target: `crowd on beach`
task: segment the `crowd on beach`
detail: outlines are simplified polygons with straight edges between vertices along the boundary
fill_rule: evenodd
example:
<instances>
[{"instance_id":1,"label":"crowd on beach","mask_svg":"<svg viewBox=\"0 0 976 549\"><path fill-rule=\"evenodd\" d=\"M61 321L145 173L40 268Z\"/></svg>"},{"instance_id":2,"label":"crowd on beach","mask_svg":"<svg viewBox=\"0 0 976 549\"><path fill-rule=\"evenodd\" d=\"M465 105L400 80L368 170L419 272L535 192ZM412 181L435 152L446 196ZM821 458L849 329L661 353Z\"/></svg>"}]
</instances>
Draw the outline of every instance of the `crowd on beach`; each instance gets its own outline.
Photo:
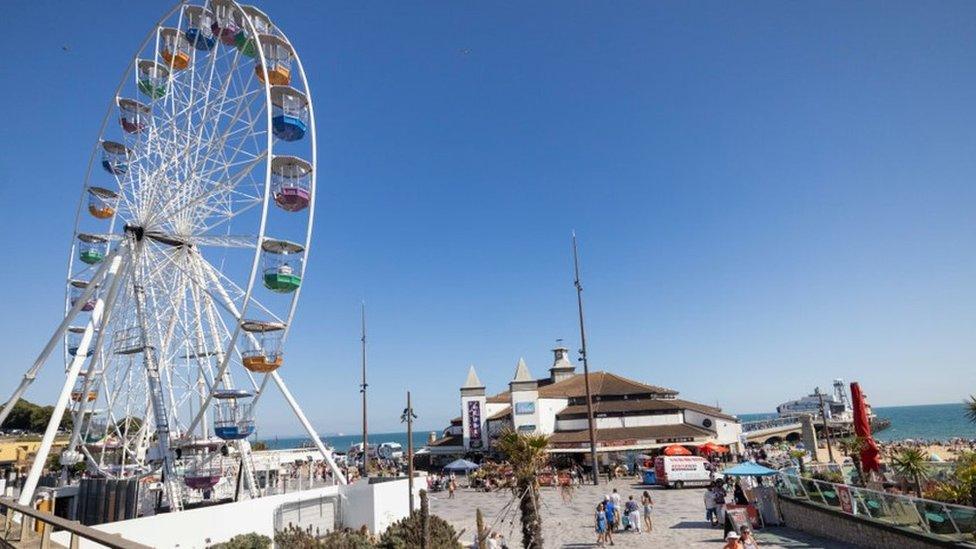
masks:
<instances>
[{"instance_id":1,"label":"crowd on beach","mask_svg":"<svg viewBox=\"0 0 976 549\"><path fill-rule=\"evenodd\" d=\"M897 453L902 450L911 448L925 450L933 455L938 455L943 458L950 458L966 452L976 452L976 439L970 439L959 437L947 439L907 439L883 442L876 441L882 456L889 456Z\"/></svg>"}]
</instances>

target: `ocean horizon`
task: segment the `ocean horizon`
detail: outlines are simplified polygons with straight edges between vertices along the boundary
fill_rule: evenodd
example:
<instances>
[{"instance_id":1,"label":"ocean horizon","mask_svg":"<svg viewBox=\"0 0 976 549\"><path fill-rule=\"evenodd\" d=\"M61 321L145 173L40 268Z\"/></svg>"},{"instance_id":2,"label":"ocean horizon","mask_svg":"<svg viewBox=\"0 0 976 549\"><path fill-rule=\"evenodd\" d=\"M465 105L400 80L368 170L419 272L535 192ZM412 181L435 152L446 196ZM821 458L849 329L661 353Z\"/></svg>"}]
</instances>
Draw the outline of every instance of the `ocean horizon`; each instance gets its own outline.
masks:
<instances>
[{"instance_id":1,"label":"ocean horizon","mask_svg":"<svg viewBox=\"0 0 976 549\"><path fill-rule=\"evenodd\" d=\"M956 437L969 438L976 438L976 424L969 422L965 414L966 407L962 402L956 403L898 406L874 407L874 411L878 416L891 420L891 427L875 434L875 438L880 441L887 441L908 439L942 440ZM362 434L328 434L319 436L323 442L341 452L345 452L351 445L361 442ZM308 437L292 436L260 439L272 449L294 448L308 442ZM369 443L396 442L407 448L407 432L369 433ZM415 450L424 447L430 432L441 434L439 430L418 430L413 433ZM775 417L776 413L752 413L737 415L743 421L751 421Z\"/></svg>"}]
</instances>

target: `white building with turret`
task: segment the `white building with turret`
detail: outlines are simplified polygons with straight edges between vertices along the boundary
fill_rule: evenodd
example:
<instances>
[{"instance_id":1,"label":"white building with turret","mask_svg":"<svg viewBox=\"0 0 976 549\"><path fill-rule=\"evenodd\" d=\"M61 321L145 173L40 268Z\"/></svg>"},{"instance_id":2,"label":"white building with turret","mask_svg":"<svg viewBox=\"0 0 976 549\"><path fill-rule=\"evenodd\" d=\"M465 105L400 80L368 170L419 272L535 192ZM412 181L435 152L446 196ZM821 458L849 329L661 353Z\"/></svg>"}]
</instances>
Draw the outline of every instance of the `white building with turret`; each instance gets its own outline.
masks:
<instances>
[{"instance_id":1,"label":"white building with turret","mask_svg":"<svg viewBox=\"0 0 976 549\"><path fill-rule=\"evenodd\" d=\"M460 390L461 413L428 448L433 456L445 459L455 456L491 452L492 440L505 429L549 435L553 454L577 454L581 461L588 461L589 439L586 399L586 376L577 373L575 366L569 359L567 348L553 348L554 358L548 377L534 378L523 358L519 360L506 391L489 396L474 367L470 365L466 379ZM729 446L734 453L740 450L741 425L736 417L725 413L719 408L679 399L677 391L632 380L608 372L598 371L589 374L598 455L604 463L623 459L623 455L637 451L651 454L675 443L692 449L708 442Z\"/></svg>"}]
</instances>

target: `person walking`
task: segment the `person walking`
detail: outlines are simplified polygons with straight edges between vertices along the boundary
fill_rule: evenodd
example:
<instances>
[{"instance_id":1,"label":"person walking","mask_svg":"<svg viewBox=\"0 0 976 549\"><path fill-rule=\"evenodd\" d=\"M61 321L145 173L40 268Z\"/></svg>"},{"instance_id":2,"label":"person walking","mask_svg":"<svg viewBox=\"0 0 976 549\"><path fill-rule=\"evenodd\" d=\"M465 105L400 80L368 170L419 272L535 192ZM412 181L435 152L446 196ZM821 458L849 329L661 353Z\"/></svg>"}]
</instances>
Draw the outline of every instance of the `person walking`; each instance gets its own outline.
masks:
<instances>
[{"instance_id":1,"label":"person walking","mask_svg":"<svg viewBox=\"0 0 976 549\"><path fill-rule=\"evenodd\" d=\"M641 500L643 519L643 530L649 533L652 531L652 524L651 513L653 509L653 501L648 491L644 490Z\"/></svg>"},{"instance_id":2,"label":"person walking","mask_svg":"<svg viewBox=\"0 0 976 549\"><path fill-rule=\"evenodd\" d=\"M747 526L742 529L741 538L741 545L743 549L758 549L759 545L756 539L753 535L752 531L750 527Z\"/></svg>"},{"instance_id":3,"label":"person walking","mask_svg":"<svg viewBox=\"0 0 976 549\"><path fill-rule=\"evenodd\" d=\"M744 549L741 543L739 534L734 531L727 532L726 538L726 542L723 547L723 549Z\"/></svg>"},{"instance_id":4,"label":"person walking","mask_svg":"<svg viewBox=\"0 0 976 549\"><path fill-rule=\"evenodd\" d=\"M637 533L641 533L641 520L639 507L632 494L630 495L625 505L626 514L629 528L630 526Z\"/></svg>"},{"instance_id":5,"label":"person walking","mask_svg":"<svg viewBox=\"0 0 976 549\"><path fill-rule=\"evenodd\" d=\"M713 527L717 525L717 519L715 499L715 493L713 489L709 488L704 493L703 497L704 501L706 521Z\"/></svg>"},{"instance_id":6,"label":"person walking","mask_svg":"<svg viewBox=\"0 0 976 549\"><path fill-rule=\"evenodd\" d=\"M604 503L602 502L597 506L595 521L595 528L597 535L597 544L602 547L605 545L606 538L608 527L606 511Z\"/></svg>"},{"instance_id":7,"label":"person walking","mask_svg":"<svg viewBox=\"0 0 976 549\"><path fill-rule=\"evenodd\" d=\"M448 486L447 486L449 493L449 498L447 499L454 499L457 486L455 481L454 478L450 478L448 482Z\"/></svg>"},{"instance_id":8,"label":"person walking","mask_svg":"<svg viewBox=\"0 0 976 549\"><path fill-rule=\"evenodd\" d=\"M614 529L620 529L622 526L622 516L624 512L624 508L622 503L622 499L616 488L614 488L610 496L614 506L615 515L614 520Z\"/></svg>"},{"instance_id":9,"label":"person walking","mask_svg":"<svg viewBox=\"0 0 976 549\"><path fill-rule=\"evenodd\" d=\"M605 539L613 546L613 535L615 527L614 519L617 515L617 511L612 500L608 494L604 500L605 515L607 522L607 527Z\"/></svg>"}]
</instances>

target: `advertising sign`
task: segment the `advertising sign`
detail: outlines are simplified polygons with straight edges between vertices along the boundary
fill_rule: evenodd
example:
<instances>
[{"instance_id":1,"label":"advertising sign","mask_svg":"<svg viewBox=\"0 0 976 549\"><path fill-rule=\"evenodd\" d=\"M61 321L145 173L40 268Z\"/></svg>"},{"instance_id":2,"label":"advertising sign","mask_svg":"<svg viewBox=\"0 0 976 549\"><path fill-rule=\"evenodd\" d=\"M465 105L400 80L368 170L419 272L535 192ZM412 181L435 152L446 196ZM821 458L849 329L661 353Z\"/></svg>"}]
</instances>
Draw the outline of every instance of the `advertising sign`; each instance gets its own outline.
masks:
<instances>
[{"instance_id":1,"label":"advertising sign","mask_svg":"<svg viewBox=\"0 0 976 549\"><path fill-rule=\"evenodd\" d=\"M468 401L468 431L470 448L482 448L483 446L481 423L481 409L479 401Z\"/></svg>"},{"instance_id":2,"label":"advertising sign","mask_svg":"<svg viewBox=\"0 0 976 549\"><path fill-rule=\"evenodd\" d=\"M853 509L851 494L849 488L845 485L836 485L836 491L842 509L845 513L854 514L854 507Z\"/></svg>"},{"instance_id":3,"label":"advertising sign","mask_svg":"<svg viewBox=\"0 0 976 549\"><path fill-rule=\"evenodd\" d=\"M527 415L535 413L535 401L527 401L525 402L515 402L515 414L520 415Z\"/></svg>"}]
</instances>

